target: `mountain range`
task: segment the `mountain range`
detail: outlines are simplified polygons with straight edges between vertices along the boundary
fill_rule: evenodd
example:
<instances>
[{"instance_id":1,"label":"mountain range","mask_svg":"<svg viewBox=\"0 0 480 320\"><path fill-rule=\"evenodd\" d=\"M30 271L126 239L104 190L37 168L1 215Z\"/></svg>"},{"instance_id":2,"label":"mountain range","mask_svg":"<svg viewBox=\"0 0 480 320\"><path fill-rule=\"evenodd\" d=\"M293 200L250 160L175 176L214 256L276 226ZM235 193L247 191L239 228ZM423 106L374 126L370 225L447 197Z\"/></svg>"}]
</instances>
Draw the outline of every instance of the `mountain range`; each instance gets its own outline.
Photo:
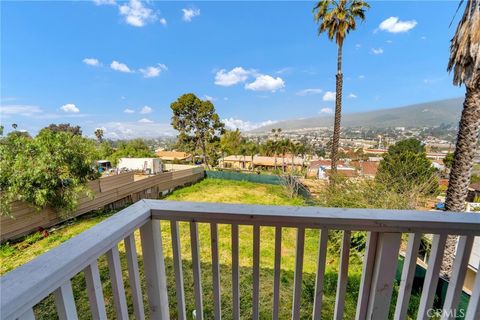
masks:
<instances>
[{"instance_id":1,"label":"mountain range","mask_svg":"<svg viewBox=\"0 0 480 320\"><path fill-rule=\"evenodd\" d=\"M366 112L348 113L342 114L342 127L365 127L380 128L403 127L433 127L442 124L452 124L457 125L459 121L463 104L463 98L454 98L411 105L400 107L370 111ZM286 120L281 121L255 129L251 132L267 132L274 128L282 128L282 130L306 129L310 128L327 127L333 127L333 115L298 119Z\"/></svg>"}]
</instances>

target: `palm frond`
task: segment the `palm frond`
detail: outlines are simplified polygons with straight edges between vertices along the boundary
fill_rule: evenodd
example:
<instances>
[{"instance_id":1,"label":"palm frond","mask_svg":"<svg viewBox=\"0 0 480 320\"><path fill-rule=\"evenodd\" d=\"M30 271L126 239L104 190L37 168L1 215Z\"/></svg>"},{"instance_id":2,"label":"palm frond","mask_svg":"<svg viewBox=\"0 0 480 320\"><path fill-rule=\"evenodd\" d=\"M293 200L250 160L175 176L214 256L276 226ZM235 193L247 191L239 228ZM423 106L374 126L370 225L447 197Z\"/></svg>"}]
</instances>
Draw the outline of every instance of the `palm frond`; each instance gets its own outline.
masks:
<instances>
[{"instance_id":1,"label":"palm frond","mask_svg":"<svg viewBox=\"0 0 480 320\"><path fill-rule=\"evenodd\" d=\"M467 0L464 13L457 27L456 32L451 41L449 62L447 70L455 72L453 82L456 85L464 84L468 87L480 86L480 0Z\"/></svg>"},{"instance_id":2,"label":"palm frond","mask_svg":"<svg viewBox=\"0 0 480 320\"><path fill-rule=\"evenodd\" d=\"M339 46L343 41L345 37L351 30L355 30L356 26L356 19L358 18L363 21L365 18L366 9L370 8L370 5L366 2L362 0L341 0L337 1L333 0L322 0L317 3L313 9L314 15L314 20L319 24L318 31L319 35L325 32L330 40L334 39Z\"/></svg>"}]
</instances>

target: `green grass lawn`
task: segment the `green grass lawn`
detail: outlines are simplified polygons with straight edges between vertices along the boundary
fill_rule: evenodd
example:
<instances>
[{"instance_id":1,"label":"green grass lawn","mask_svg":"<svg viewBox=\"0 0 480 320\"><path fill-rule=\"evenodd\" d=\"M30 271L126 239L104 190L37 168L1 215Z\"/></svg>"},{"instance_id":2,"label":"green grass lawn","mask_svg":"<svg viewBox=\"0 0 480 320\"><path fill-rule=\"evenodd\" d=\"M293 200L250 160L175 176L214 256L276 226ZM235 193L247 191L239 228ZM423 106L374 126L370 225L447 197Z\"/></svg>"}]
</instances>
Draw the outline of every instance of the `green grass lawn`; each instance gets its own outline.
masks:
<instances>
[{"instance_id":1,"label":"green grass lawn","mask_svg":"<svg viewBox=\"0 0 480 320\"><path fill-rule=\"evenodd\" d=\"M206 179L196 184L175 191L165 199L171 200L280 205L306 205L302 198L288 198L280 186L267 185L245 182L211 179ZM106 213L84 218L78 218L72 224L63 226L45 238L38 234L27 237L24 241L14 244L3 244L0 251L1 265L0 273L5 273L29 261L110 216ZM261 227L260 268L260 314L262 319L270 319L272 306L274 247L274 229L270 227ZM240 226L239 234L241 309L241 319L251 319L252 283L252 253L253 239L251 226ZM291 318L291 312L295 255L295 230L291 228L284 228L282 236L281 285L281 319ZM313 306L319 231L307 229L305 238L304 275L302 295L302 318L310 318ZM221 265L222 310L224 319L231 319L231 258L230 225L219 225L219 257ZM208 224L199 224L200 253L202 265L202 277L205 319L213 319L213 299L211 287L211 272L210 229ZM324 306L321 317L330 320L333 316L338 265L339 248L332 239L337 238L338 234L331 233L330 238L325 279ZM189 231L189 223L180 223L180 227L187 313L190 318L194 307L192 270ZM361 273L361 259L358 250L351 250L348 284L344 319L353 319L355 311ZM172 252L169 221L162 221L161 225L166 261L171 318L176 319L175 287L173 271ZM78 312L81 319L91 318L83 273L79 273L72 280ZM98 260L109 318L115 318L106 258L102 256ZM50 295L35 308L37 319L56 319L53 299ZM127 272L124 246L122 242L119 246L121 256L129 311L133 313L132 303ZM135 235L138 249L140 270L143 279L143 270L139 235L137 231Z\"/></svg>"}]
</instances>

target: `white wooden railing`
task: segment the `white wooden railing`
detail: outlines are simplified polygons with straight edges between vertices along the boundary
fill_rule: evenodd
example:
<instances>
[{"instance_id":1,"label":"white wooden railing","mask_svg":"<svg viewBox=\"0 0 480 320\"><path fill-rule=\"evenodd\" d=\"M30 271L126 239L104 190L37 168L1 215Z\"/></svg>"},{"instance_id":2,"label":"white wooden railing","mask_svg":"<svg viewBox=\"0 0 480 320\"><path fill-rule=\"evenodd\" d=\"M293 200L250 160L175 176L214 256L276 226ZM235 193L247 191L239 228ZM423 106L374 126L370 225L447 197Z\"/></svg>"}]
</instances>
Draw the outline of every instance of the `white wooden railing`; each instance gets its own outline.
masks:
<instances>
[{"instance_id":1,"label":"white wooden railing","mask_svg":"<svg viewBox=\"0 0 480 320\"><path fill-rule=\"evenodd\" d=\"M328 230L343 230L334 319L343 319L347 282L351 231L368 231L368 237L355 319L387 319L391 301L394 279L402 233L408 233L408 242L394 319L406 319L421 236L427 233L435 234L420 303L417 319L429 319L438 280L447 235L458 235L459 239L456 257L444 305L443 319L452 318L458 305L474 236L480 236L480 214L385 210L341 209L310 207L291 207L197 203L151 200L142 200L26 264L4 275L0 281L1 298L0 311L1 319L35 319L33 308L44 298L53 292L58 319L78 319L71 282L72 278L80 272L85 274L90 310L94 319L107 319L97 260L106 253L117 320L129 318L118 249L118 243L124 240L135 319L146 319L133 232L139 229L140 233L149 314L151 319L170 319L160 220L170 221L178 319L186 319L182 264L178 221L190 222L190 237L192 257L196 319L204 319L203 304L203 290L213 290L215 319L222 319L217 224L231 224L232 314L228 318L240 319L239 260L239 225L253 225L253 258L252 309L253 319L259 319L260 226L275 226L275 250L272 319L278 319L280 306L280 272L282 228L292 227L297 229L292 319L300 319L305 229L318 229L320 233L312 319L321 319ZM198 227L198 223L210 223L211 230L212 288L202 288ZM480 319L480 276L477 275L465 318L471 320Z\"/></svg>"}]
</instances>

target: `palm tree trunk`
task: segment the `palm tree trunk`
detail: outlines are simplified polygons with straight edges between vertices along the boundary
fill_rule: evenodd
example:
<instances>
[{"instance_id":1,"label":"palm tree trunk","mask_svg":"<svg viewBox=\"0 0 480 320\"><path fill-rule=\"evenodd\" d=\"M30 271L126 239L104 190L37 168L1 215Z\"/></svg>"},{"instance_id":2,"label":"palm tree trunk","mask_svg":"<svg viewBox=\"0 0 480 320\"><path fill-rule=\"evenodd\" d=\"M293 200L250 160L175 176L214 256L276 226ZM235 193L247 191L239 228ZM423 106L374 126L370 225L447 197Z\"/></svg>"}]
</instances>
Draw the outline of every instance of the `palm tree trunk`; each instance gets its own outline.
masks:
<instances>
[{"instance_id":1,"label":"palm tree trunk","mask_svg":"<svg viewBox=\"0 0 480 320\"><path fill-rule=\"evenodd\" d=\"M472 166L477 144L480 124L480 88L467 88L466 96L461 117L452 167L450 173L449 182L446 199L445 209L449 211L464 211L465 207L465 202L467 195L470 182Z\"/></svg>"},{"instance_id":2,"label":"palm tree trunk","mask_svg":"<svg viewBox=\"0 0 480 320\"><path fill-rule=\"evenodd\" d=\"M468 192L468 187L470 182L472 166L477 144L480 124L480 87L467 88L466 95L462 112L452 166L450 173L445 205L445 209L449 211L465 211L465 202ZM444 257L441 268L441 275L448 278L451 274L453 262L455 258L455 251L457 240L457 236L448 236L445 249Z\"/></svg>"},{"instance_id":3,"label":"palm tree trunk","mask_svg":"<svg viewBox=\"0 0 480 320\"><path fill-rule=\"evenodd\" d=\"M343 79L342 68L342 55L343 43L338 44L337 72L336 79L336 90L335 111L334 128L332 145L331 160L331 169L333 173L336 173L337 169L338 153L340 133L342 102Z\"/></svg>"}]
</instances>

